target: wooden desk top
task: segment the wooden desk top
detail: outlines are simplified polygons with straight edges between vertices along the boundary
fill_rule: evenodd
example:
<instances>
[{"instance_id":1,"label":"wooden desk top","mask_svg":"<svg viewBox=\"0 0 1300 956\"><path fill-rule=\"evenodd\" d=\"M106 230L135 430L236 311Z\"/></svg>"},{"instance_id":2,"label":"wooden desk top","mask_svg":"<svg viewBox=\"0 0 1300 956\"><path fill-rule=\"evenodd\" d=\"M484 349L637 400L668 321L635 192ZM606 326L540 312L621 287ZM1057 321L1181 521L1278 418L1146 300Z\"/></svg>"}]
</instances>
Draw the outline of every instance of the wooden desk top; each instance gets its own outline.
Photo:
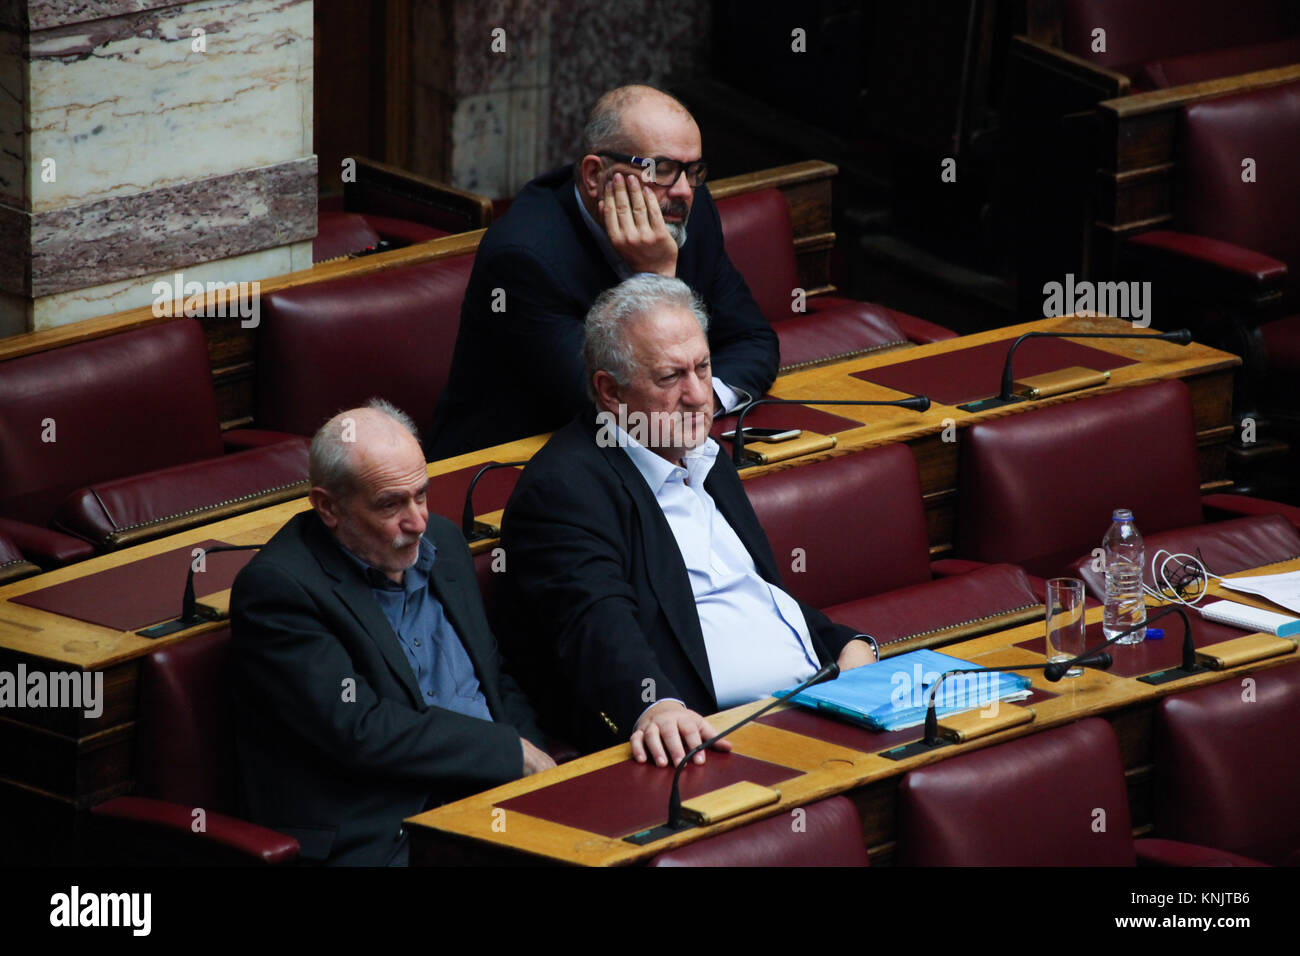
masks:
<instances>
[{"instance_id":1,"label":"wooden desk top","mask_svg":"<svg viewBox=\"0 0 1300 956\"><path fill-rule=\"evenodd\" d=\"M463 799L408 819L415 840L420 829L454 835L562 863L589 866L625 865L650 858L660 852L886 778L899 776L916 767L1090 716L1103 714L1230 678L1239 673L1271 667L1300 659L1300 651L1223 671L1209 671L1158 686L1086 668L1082 676L1049 685L1041 673L1027 672L1036 687L1059 695L1033 703L1034 721L971 742L947 746L897 762L756 722L732 735L733 752L800 770L802 774L779 785L780 802L712 826L685 831L643 847L514 811L498 810L500 804L512 798L631 759L629 745L618 745L549 770ZM1006 666L1043 662L1043 656L1013 645L1043 635L1042 621L943 648L944 653L970 661L977 666ZM761 701L724 711L710 720L716 728L726 727L763 706ZM1300 558L1228 576L1232 577L1300 570ZM1089 624L1101 619L1101 607L1088 611ZM498 824L506 812L504 831Z\"/></svg>"},{"instance_id":2,"label":"wooden desk top","mask_svg":"<svg viewBox=\"0 0 1300 956\"><path fill-rule=\"evenodd\" d=\"M168 638L152 640L11 602L13 597L212 538L235 544L264 544L292 515L309 507L306 497L223 520L0 587L0 649L84 669L100 669L146 654L167 642L215 628L217 623L200 625ZM1174 377L1189 377L1235 368L1241 361L1237 356L1194 343L1184 347L1160 341L1125 340L1089 340L1089 346L1139 360L1114 370L1106 386L972 414L937 402L924 414L893 408L856 409L871 421L837 435L837 448L797 460L744 470L746 478L867 447L937 434L950 424L961 426L1126 387ZM771 392L781 398L895 399L904 394L851 376L855 372L1009 339L1028 331L1133 331L1130 323L1108 317L1069 316L1026 323L932 344L869 355L831 365L802 370L780 377ZM428 473L432 477L488 461L526 460L542 446L550 435L540 435L429 464ZM159 587L176 588L178 605L182 583L160 582ZM476 553L493 547L492 540L474 544ZM997 392L998 382L990 381L988 395ZM500 511L480 517L499 521Z\"/></svg>"}]
</instances>

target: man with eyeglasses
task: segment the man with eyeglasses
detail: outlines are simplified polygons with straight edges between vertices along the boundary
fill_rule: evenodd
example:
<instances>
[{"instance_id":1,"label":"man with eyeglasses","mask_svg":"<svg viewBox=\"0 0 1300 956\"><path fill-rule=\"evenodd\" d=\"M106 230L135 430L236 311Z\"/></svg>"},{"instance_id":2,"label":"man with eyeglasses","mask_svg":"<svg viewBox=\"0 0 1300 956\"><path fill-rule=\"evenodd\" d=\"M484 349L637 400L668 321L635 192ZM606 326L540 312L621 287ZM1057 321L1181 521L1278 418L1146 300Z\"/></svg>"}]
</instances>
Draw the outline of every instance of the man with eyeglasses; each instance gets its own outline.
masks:
<instances>
[{"instance_id":1,"label":"man with eyeglasses","mask_svg":"<svg viewBox=\"0 0 1300 956\"><path fill-rule=\"evenodd\" d=\"M646 86L622 86L603 95L593 107L583 132L582 156L573 166L548 173L526 185L503 218L488 230L478 248L463 304L449 379L437 407L424 451L432 461L558 428L588 408L581 355L584 316L600 293L631 276L650 273L682 279L702 298L712 318L708 339L713 361L715 412L729 411L764 393L774 380L778 365L778 338L759 311L745 283L726 255L718 212L704 184L707 173L698 126L684 106L670 95Z\"/></svg>"}]
</instances>

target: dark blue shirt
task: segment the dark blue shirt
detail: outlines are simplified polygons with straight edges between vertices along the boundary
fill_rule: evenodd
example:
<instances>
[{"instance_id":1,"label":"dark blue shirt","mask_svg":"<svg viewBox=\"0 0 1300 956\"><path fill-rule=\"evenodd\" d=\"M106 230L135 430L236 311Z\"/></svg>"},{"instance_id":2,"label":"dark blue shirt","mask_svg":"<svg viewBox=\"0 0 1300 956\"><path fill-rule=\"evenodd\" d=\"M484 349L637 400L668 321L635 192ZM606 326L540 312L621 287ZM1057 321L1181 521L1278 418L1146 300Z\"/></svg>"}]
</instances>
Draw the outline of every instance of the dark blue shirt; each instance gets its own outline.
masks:
<instances>
[{"instance_id":1,"label":"dark blue shirt","mask_svg":"<svg viewBox=\"0 0 1300 956\"><path fill-rule=\"evenodd\" d=\"M421 538L419 557L414 566L404 572L401 585L393 582L382 570L372 567L346 549L341 548L363 571L376 600L398 639L426 703L488 721L492 719L471 660L430 585L432 569L436 556L436 547L429 539Z\"/></svg>"}]
</instances>

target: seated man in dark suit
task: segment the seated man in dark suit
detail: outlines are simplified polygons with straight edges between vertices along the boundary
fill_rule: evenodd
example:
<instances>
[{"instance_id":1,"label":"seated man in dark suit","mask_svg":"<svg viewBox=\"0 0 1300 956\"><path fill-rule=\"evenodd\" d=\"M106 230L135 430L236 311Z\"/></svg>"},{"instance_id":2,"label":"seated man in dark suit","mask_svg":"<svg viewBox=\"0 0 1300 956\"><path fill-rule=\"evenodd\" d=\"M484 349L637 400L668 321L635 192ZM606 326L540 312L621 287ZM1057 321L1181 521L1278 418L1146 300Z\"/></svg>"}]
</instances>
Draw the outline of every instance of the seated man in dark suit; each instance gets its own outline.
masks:
<instances>
[{"instance_id":1,"label":"seated man in dark suit","mask_svg":"<svg viewBox=\"0 0 1300 956\"><path fill-rule=\"evenodd\" d=\"M584 357L596 409L559 430L525 468L504 513L503 532L508 584L535 641L548 651L575 704L574 731L588 748L630 738L635 759L674 763L715 730L702 715L764 697L809 676L823 663L835 659L844 669L876 661L873 643L783 592L775 558L733 466L709 435L714 407L707 318L701 303L681 281L657 276L637 276L602 294L586 320Z\"/></svg>"},{"instance_id":2,"label":"seated man in dark suit","mask_svg":"<svg viewBox=\"0 0 1300 956\"><path fill-rule=\"evenodd\" d=\"M241 796L251 820L298 838L304 860L334 864L402 865L409 849L402 820L429 807L555 766L543 750L532 708L502 666L483 608L466 542L455 525L426 511L426 465L409 419L385 402L338 414L317 432L310 451L311 509L292 518L239 574L232 589L231 609Z\"/></svg>"},{"instance_id":3,"label":"seated man in dark suit","mask_svg":"<svg viewBox=\"0 0 1300 956\"><path fill-rule=\"evenodd\" d=\"M714 362L715 406L731 410L766 391L778 369L778 340L725 252L718 213L703 183L706 174L698 126L678 100L646 86L628 86L607 93L595 104L583 133L583 157L573 165L544 175L525 186L504 217L489 228L478 248L463 305L451 370L425 448L430 461L555 429L572 418L585 404L585 386L580 355L583 319L599 293L636 273L653 273L680 278L702 297L712 318L709 340Z\"/></svg>"}]
</instances>

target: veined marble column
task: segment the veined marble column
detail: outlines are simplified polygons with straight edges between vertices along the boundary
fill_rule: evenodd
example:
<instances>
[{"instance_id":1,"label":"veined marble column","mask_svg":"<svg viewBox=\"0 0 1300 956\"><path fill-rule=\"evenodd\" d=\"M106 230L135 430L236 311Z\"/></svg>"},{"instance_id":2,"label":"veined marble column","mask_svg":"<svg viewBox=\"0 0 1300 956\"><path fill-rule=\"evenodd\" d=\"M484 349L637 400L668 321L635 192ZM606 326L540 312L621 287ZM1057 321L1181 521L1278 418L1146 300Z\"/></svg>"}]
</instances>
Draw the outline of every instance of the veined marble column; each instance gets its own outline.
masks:
<instances>
[{"instance_id":1,"label":"veined marble column","mask_svg":"<svg viewBox=\"0 0 1300 956\"><path fill-rule=\"evenodd\" d=\"M310 241L316 230L316 159L312 151L313 0L201 0L181 3L144 0L0 0L0 336L46 328L151 303L153 281L182 271L187 281L250 281L311 266Z\"/></svg>"}]
</instances>

